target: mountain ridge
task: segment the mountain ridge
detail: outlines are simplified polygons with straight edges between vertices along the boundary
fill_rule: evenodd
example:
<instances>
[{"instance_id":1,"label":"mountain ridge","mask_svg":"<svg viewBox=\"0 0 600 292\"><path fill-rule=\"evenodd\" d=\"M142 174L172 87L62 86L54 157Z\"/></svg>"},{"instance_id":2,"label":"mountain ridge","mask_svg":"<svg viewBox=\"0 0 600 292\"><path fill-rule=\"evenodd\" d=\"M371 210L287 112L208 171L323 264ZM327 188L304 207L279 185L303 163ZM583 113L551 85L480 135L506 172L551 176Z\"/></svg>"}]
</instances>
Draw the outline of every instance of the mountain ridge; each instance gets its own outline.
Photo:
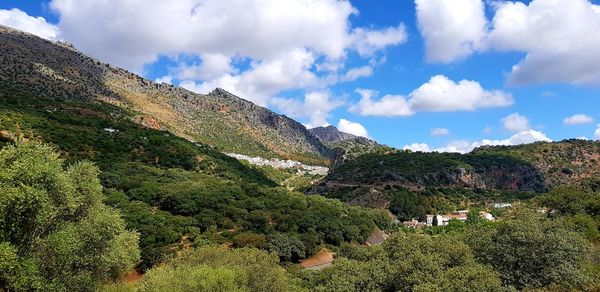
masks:
<instances>
[{"instance_id":1,"label":"mountain ridge","mask_svg":"<svg viewBox=\"0 0 600 292\"><path fill-rule=\"evenodd\" d=\"M212 145L224 151L250 155L291 159L313 164L328 165L331 150L302 125L294 120L236 96L219 88L207 94L198 94L179 87L163 83L156 83L128 71L97 60L78 51L69 44L49 41L8 27L0 26L0 88L4 92L19 92L29 96L57 99L71 99L92 102L102 102L122 107L138 113L140 121L154 120L151 125L171 132L186 139ZM150 124L142 123L145 127Z\"/></svg>"}]
</instances>

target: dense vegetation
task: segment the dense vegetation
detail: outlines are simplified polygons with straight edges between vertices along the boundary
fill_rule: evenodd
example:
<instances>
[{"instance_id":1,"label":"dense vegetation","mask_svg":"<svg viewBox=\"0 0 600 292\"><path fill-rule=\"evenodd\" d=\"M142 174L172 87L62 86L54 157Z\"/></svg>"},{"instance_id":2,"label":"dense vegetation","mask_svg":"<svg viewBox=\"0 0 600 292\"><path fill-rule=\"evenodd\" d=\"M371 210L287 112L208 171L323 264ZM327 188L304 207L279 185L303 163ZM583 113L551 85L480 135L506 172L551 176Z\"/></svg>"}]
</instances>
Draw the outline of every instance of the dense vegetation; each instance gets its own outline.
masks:
<instances>
[{"instance_id":1,"label":"dense vegetation","mask_svg":"<svg viewBox=\"0 0 600 292\"><path fill-rule=\"evenodd\" d=\"M418 187L476 187L494 189L509 189L508 183L514 178L519 185L517 189L525 191L543 191L546 187L544 179L536 169L526 161L509 156L487 154L429 153L402 151L391 151L383 153L378 152L362 154L357 157L345 161L334 168L327 178L331 181L346 183L365 184L383 184L387 183ZM515 172L524 177L513 177Z\"/></svg>"},{"instance_id":2,"label":"dense vegetation","mask_svg":"<svg viewBox=\"0 0 600 292\"><path fill-rule=\"evenodd\" d=\"M320 272L304 273L305 285L317 291L504 291L541 288L560 291L569 289L595 291L600 287L600 259L598 255L598 246L594 246L573 228L564 225L565 218L548 219L544 216L528 210L517 210L502 221L492 224L474 220L467 223L454 222L463 227L449 226L444 228L450 233L435 235L401 233L387 240L382 246L370 247L359 247L347 246L341 250L333 266Z\"/></svg>"},{"instance_id":3,"label":"dense vegetation","mask_svg":"<svg viewBox=\"0 0 600 292\"><path fill-rule=\"evenodd\" d=\"M25 291L32 290L55 291L93 291L97 285L110 279L117 279L130 270L139 261L138 234L127 230L119 212L102 204L102 188L97 177L98 171L91 163L80 163L74 164L63 170L62 162L50 148L36 143L29 143L16 147L10 146L0 150L0 291Z\"/></svg>"},{"instance_id":4,"label":"dense vegetation","mask_svg":"<svg viewBox=\"0 0 600 292\"><path fill-rule=\"evenodd\" d=\"M66 167L51 149L36 142L20 143L20 147L7 146L0 153L0 189L4 195L0 199L0 285L5 290L93 290L100 284L117 280L137 263L140 256L137 233L142 254L140 268L149 269L140 282L107 284L102 288L108 291L471 291L504 291L534 289L595 291L600 288L600 254L598 245L600 220L600 183L593 178L577 187L557 188L548 193L523 202L521 207L505 211L502 220L490 223L471 215L466 223L455 221L445 227L399 230L381 246L365 247L348 242L362 242L376 225L392 230L383 214L317 196L307 196L278 186L264 175L277 176L273 170L264 172L239 164L234 168L246 169L248 182L231 172L195 165L191 168L160 166L161 159L146 160L140 155L128 162L97 163L105 169L98 180L98 170L89 163L72 163ZM327 244L338 253L332 266L320 271L302 270L291 264L280 265L280 262L293 262L310 255L322 244ZM413 196L398 202L402 204L421 198L421 194L399 189L389 189L401 196ZM20 123L18 129L31 139L44 139L43 132L26 132ZM206 155L204 161L213 159L209 147L189 147ZM132 126L141 134L165 134ZM466 191L461 194L474 200L483 195ZM102 201L121 210L125 223L116 210L104 205ZM75 152L62 157L82 157L87 154ZM85 120L78 124L84 135L86 127ZM54 127L71 127L75 125L63 123ZM534 211L540 207L546 208L544 214ZM192 161L185 159L170 159L165 161ZM120 134L130 131L121 126ZM32 121L21 114L22 121ZM216 245L227 242L228 248ZM152 267L158 260L164 264Z\"/></svg>"},{"instance_id":5,"label":"dense vegetation","mask_svg":"<svg viewBox=\"0 0 600 292\"><path fill-rule=\"evenodd\" d=\"M510 202L530 199L536 195L535 193L525 192L511 192L495 190L490 190L459 188L428 188L422 191L412 191L402 188L396 188L392 187L385 190L390 199L389 209L393 213L401 220L409 220L413 218L423 220L427 214L448 214L456 210L471 209L486 209L491 204L495 202ZM490 210L493 212L499 211L497 210Z\"/></svg>"},{"instance_id":6,"label":"dense vegetation","mask_svg":"<svg viewBox=\"0 0 600 292\"><path fill-rule=\"evenodd\" d=\"M138 267L144 270L186 246L208 242L231 243L241 246L252 246L268 249L272 235L285 234L299 242L300 253L290 259L295 260L312 254L318 246L325 244L338 245L343 242L363 242L375 227L386 228L389 223L385 214L317 196L306 196L283 187L267 176L276 177L277 172L250 167L207 146L197 145L164 132L143 128L130 121L131 114L118 108L103 104L80 103L39 99L10 98L0 101L0 127L4 144L20 139L40 140L55 145L67 162L72 163L84 159L95 162L102 171L101 181L105 189L107 204L121 210L129 228L139 231L142 260ZM305 181L293 186L298 188L307 187Z\"/></svg>"}]
</instances>

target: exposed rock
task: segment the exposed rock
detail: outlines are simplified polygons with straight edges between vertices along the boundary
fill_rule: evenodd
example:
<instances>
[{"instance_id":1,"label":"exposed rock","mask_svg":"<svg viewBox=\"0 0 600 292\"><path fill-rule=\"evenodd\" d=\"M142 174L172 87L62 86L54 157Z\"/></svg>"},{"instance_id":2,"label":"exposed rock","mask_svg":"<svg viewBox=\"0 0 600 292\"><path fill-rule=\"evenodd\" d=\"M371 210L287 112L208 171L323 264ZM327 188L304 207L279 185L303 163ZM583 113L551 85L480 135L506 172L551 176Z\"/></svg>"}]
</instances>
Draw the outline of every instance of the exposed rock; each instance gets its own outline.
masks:
<instances>
[{"instance_id":1,"label":"exposed rock","mask_svg":"<svg viewBox=\"0 0 600 292\"><path fill-rule=\"evenodd\" d=\"M145 116L141 115L133 118L133 122L134 122L144 127L157 130L161 130L162 128L160 123L155 117L149 116Z\"/></svg>"},{"instance_id":2,"label":"exposed rock","mask_svg":"<svg viewBox=\"0 0 600 292\"><path fill-rule=\"evenodd\" d=\"M309 129L309 131L315 135L323 141L328 142L338 142L360 138L368 140L368 139L356 136L355 135L339 131L336 127L332 126L325 127L318 127Z\"/></svg>"}]
</instances>

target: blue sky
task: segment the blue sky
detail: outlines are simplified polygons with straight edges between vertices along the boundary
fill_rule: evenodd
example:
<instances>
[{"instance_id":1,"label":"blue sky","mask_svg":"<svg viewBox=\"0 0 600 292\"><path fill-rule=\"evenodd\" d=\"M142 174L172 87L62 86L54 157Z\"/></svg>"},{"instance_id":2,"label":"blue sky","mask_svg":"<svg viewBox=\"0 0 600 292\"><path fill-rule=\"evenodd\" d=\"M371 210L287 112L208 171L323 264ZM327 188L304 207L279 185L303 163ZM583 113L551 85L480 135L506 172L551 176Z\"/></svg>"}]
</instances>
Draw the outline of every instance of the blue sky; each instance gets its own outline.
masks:
<instances>
[{"instance_id":1,"label":"blue sky","mask_svg":"<svg viewBox=\"0 0 600 292\"><path fill-rule=\"evenodd\" d=\"M566 1L545 0L523 1L442 0L320 1L301 0L279 1L258 0L104 1L53 0L49 1L3 0L0 4L0 23L29 31L50 39L66 40L90 55L137 72L150 79L173 83L201 93L218 86L298 120L308 126L332 124L352 133L366 135L384 144L413 150L466 151L483 144L513 144L581 137L600 139L600 53L600 9L597 1L580 0Z\"/></svg>"}]
</instances>

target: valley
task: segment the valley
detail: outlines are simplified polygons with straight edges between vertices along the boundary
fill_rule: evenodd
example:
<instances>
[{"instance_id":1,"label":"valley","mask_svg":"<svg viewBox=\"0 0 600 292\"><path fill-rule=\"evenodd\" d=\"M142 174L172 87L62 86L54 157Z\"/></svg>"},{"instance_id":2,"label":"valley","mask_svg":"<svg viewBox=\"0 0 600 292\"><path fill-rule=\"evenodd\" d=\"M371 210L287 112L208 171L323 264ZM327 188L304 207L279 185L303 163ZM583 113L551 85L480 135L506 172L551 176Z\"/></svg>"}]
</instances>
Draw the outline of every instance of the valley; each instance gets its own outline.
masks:
<instances>
[{"instance_id":1,"label":"valley","mask_svg":"<svg viewBox=\"0 0 600 292\"><path fill-rule=\"evenodd\" d=\"M507 291L553 287L593 291L600 286L599 257L600 141L569 140L508 146L483 146L465 154L401 150L327 126L307 129L303 124L220 89L202 95L168 84L155 82L90 57L66 43L50 41L0 25L0 228L0 291L52 290L165 291L176 285L182 291L193 291L201 284L217 291ZM68 236L76 238L72 246L62 246ZM19 233L31 236L26 243L19 240ZM45 247L57 249L52 255L43 253ZM126 274L134 275L134 281L124 281ZM56 271L65 262L64 273ZM36 222L25 220L30 213Z\"/></svg>"}]
</instances>

